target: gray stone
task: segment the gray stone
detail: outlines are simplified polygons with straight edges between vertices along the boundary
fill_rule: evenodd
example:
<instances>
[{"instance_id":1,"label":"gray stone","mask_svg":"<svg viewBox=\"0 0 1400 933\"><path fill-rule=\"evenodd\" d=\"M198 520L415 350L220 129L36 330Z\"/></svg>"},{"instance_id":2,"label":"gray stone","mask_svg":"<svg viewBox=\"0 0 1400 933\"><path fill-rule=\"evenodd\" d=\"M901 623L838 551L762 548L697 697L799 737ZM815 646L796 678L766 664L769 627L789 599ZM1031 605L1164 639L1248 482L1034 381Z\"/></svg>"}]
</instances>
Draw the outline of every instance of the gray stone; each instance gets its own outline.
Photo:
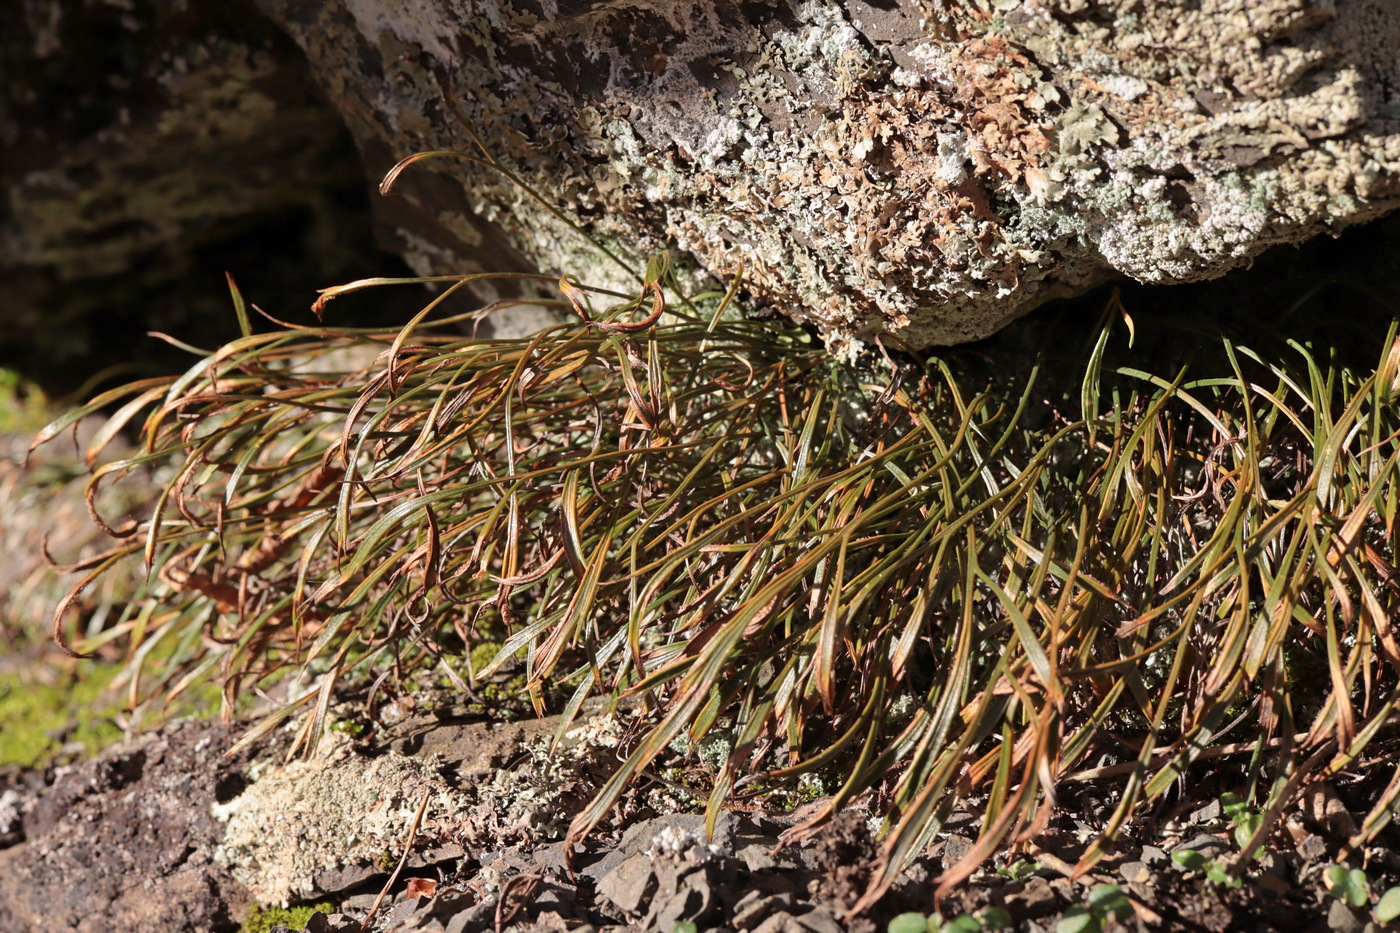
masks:
<instances>
[{"instance_id":1,"label":"gray stone","mask_svg":"<svg viewBox=\"0 0 1400 933\"><path fill-rule=\"evenodd\" d=\"M237 335L223 270L232 271L255 302L275 308L288 296L267 294L262 288L290 288L310 301L325 276L350 276L372 249L363 175L342 121L321 95L296 47L247 0L213 4L128 0L118 4L29 0L0 4L0 351L54 391L72 391L102 365L159 357L161 344L144 336L151 330L164 331L203 346Z\"/></svg>"},{"instance_id":2,"label":"gray stone","mask_svg":"<svg viewBox=\"0 0 1400 933\"><path fill-rule=\"evenodd\" d=\"M845 933L844 927L830 911L822 907L817 907L807 912L796 916L798 923L813 933Z\"/></svg>"},{"instance_id":3,"label":"gray stone","mask_svg":"<svg viewBox=\"0 0 1400 933\"><path fill-rule=\"evenodd\" d=\"M1126 881L1130 883L1146 883L1151 876L1150 870L1143 861L1133 861L1122 864L1118 870L1119 875Z\"/></svg>"},{"instance_id":4,"label":"gray stone","mask_svg":"<svg viewBox=\"0 0 1400 933\"><path fill-rule=\"evenodd\" d=\"M13 788L6 788L0 795L0 849L7 848L23 841L23 817L24 799L20 792Z\"/></svg>"},{"instance_id":5,"label":"gray stone","mask_svg":"<svg viewBox=\"0 0 1400 933\"><path fill-rule=\"evenodd\" d=\"M1149 866L1157 866L1166 864L1169 860L1167 852L1158 846L1146 845L1142 847L1140 855L1141 860Z\"/></svg>"},{"instance_id":6,"label":"gray stone","mask_svg":"<svg viewBox=\"0 0 1400 933\"><path fill-rule=\"evenodd\" d=\"M1325 839L1318 835L1309 833L1297 845L1296 850L1299 856L1308 862L1316 862L1324 860L1328 856L1329 848Z\"/></svg>"},{"instance_id":7,"label":"gray stone","mask_svg":"<svg viewBox=\"0 0 1400 933\"><path fill-rule=\"evenodd\" d=\"M642 907L657 888L657 878L650 858L644 854L638 854L630 857L609 871L598 881L597 892L628 915L637 915L643 912Z\"/></svg>"},{"instance_id":8,"label":"gray stone","mask_svg":"<svg viewBox=\"0 0 1400 933\"><path fill-rule=\"evenodd\" d=\"M779 859L774 855L779 843L776 837L756 842L751 842L736 850L735 854L738 859L743 862L750 872L758 872L772 869L779 864Z\"/></svg>"},{"instance_id":9,"label":"gray stone","mask_svg":"<svg viewBox=\"0 0 1400 933\"><path fill-rule=\"evenodd\" d=\"M426 918L430 902L428 898L419 897L404 900L390 907L377 922L377 926L381 933L407 933L411 930L417 930L419 926L413 915L422 912Z\"/></svg>"},{"instance_id":10,"label":"gray stone","mask_svg":"<svg viewBox=\"0 0 1400 933\"><path fill-rule=\"evenodd\" d=\"M975 845L974 841L966 837L957 835L949 835L944 842L940 854L940 858L945 869L951 867L963 858Z\"/></svg>"},{"instance_id":11,"label":"gray stone","mask_svg":"<svg viewBox=\"0 0 1400 933\"><path fill-rule=\"evenodd\" d=\"M648 928L660 931L673 931L678 923L693 922L703 928L714 913L716 906L716 896L705 872L696 872L687 876L684 882L668 897L655 899L649 912L645 924Z\"/></svg>"},{"instance_id":12,"label":"gray stone","mask_svg":"<svg viewBox=\"0 0 1400 933\"><path fill-rule=\"evenodd\" d=\"M795 890L781 891L774 894L765 894L763 890L755 888L747 893L731 910L730 923L736 930L751 930L761 924L763 920L778 911L791 912L795 903Z\"/></svg>"},{"instance_id":13,"label":"gray stone","mask_svg":"<svg viewBox=\"0 0 1400 933\"><path fill-rule=\"evenodd\" d=\"M1023 890L1012 893L1006 897L1006 906L1020 915L1036 917L1058 909L1062 901L1049 881L1042 877L1032 876L1025 881Z\"/></svg>"},{"instance_id":14,"label":"gray stone","mask_svg":"<svg viewBox=\"0 0 1400 933\"><path fill-rule=\"evenodd\" d=\"M224 829L210 813L221 789L240 785L247 756L229 759L222 755L232 741L230 729L214 723L176 723L112 747L96 758L57 770L52 784L36 792L23 814L25 843L0 851L0 930L64 930L76 933L104 933L112 929L157 930L184 933L215 928L232 912L244 910L249 902L246 893L213 857Z\"/></svg>"},{"instance_id":15,"label":"gray stone","mask_svg":"<svg viewBox=\"0 0 1400 933\"><path fill-rule=\"evenodd\" d=\"M1211 801L1204 806L1194 811L1190 817L1193 822L1200 823L1209 823L1220 819L1222 815L1222 804L1218 798Z\"/></svg>"},{"instance_id":16,"label":"gray stone","mask_svg":"<svg viewBox=\"0 0 1400 933\"><path fill-rule=\"evenodd\" d=\"M1174 847L1173 851L1191 850L1196 851L1206 858L1213 858L1229 850L1231 845L1222 837L1211 834L1199 834L1193 838Z\"/></svg>"},{"instance_id":17,"label":"gray stone","mask_svg":"<svg viewBox=\"0 0 1400 933\"><path fill-rule=\"evenodd\" d=\"M336 913L328 914L317 912L312 915L306 926L306 933L358 933L361 925L359 919L344 913Z\"/></svg>"},{"instance_id":18,"label":"gray stone","mask_svg":"<svg viewBox=\"0 0 1400 933\"><path fill-rule=\"evenodd\" d=\"M790 913L783 911L774 914L769 917L752 932L754 933L807 933L807 929Z\"/></svg>"},{"instance_id":19,"label":"gray stone","mask_svg":"<svg viewBox=\"0 0 1400 933\"><path fill-rule=\"evenodd\" d=\"M1336 933L1362 933L1366 922L1354 911L1340 900L1333 900L1328 908L1327 917L1328 928Z\"/></svg>"},{"instance_id":20,"label":"gray stone","mask_svg":"<svg viewBox=\"0 0 1400 933\"><path fill-rule=\"evenodd\" d=\"M573 889L550 884L542 887L533 897L531 909L539 913L553 911L562 915L571 914L576 900L576 893Z\"/></svg>"},{"instance_id":21,"label":"gray stone","mask_svg":"<svg viewBox=\"0 0 1400 933\"><path fill-rule=\"evenodd\" d=\"M373 878L385 876L389 873L367 861L352 861L347 864L337 865L317 871L314 875L311 884L315 892L332 894L356 888Z\"/></svg>"},{"instance_id":22,"label":"gray stone","mask_svg":"<svg viewBox=\"0 0 1400 933\"><path fill-rule=\"evenodd\" d=\"M658 248L674 247L698 276L730 277L743 262L748 286L761 302L815 325L841 353L886 332L916 346L961 342L988 334L1037 304L1122 274L1147 282L1195 281L1247 263L1264 249L1380 216L1400 203L1400 10L1392 0L1255 0L1245 16L1228 3L1187 4L1113 0L1084 3L863 3L829 0L798 4L693 3L540 5L526 0L497 0L485 7L424 0L403 11L346 0L257 0L301 45L376 176L414 151L452 149L477 156L469 126L496 159L632 269ZM437 159L408 169L380 214L415 268L437 272L532 265L631 287L633 280L495 167L465 159Z\"/></svg>"},{"instance_id":23,"label":"gray stone","mask_svg":"<svg viewBox=\"0 0 1400 933\"><path fill-rule=\"evenodd\" d=\"M493 903L482 903L457 913L447 919L445 933L478 933L489 928L493 925L495 907Z\"/></svg>"},{"instance_id":24,"label":"gray stone","mask_svg":"<svg viewBox=\"0 0 1400 933\"><path fill-rule=\"evenodd\" d=\"M745 931L749 930L767 916L771 909L772 898L765 897L759 890L755 889L747 892L735 903L730 913L730 923L736 930Z\"/></svg>"},{"instance_id":25,"label":"gray stone","mask_svg":"<svg viewBox=\"0 0 1400 933\"><path fill-rule=\"evenodd\" d=\"M580 873L596 880L600 879L621 863L652 848L657 838L669 829L673 834L685 833L703 836L705 829L704 815L676 813L660 816L629 827L623 834L618 845L597 862L583 868ZM732 850L738 831L738 817L727 810L718 818L711 843L723 849Z\"/></svg>"}]
</instances>

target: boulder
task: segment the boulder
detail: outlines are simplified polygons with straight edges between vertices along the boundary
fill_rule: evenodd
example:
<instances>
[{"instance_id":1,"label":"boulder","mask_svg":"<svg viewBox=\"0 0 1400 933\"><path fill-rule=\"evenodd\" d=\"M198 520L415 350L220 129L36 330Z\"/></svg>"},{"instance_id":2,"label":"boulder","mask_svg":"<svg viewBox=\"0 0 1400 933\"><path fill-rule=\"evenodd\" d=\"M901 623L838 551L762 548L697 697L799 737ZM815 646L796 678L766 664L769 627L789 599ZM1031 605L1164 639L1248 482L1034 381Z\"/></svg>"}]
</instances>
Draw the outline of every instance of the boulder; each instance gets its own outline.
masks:
<instances>
[{"instance_id":1,"label":"boulder","mask_svg":"<svg viewBox=\"0 0 1400 933\"><path fill-rule=\"evenodd\" d=\"M1176 283L1218 276L1276 244L1293 243L1378 216L1400 203L1400 12L1392 0L695 0L401 0L256 0L299 44L377 177L412 152L449 149L467 157L426 160L409 168L378 210L411 265L423 273L536 267L624 285L650 252L674 247L697 275L725 279L741 269L755 301L815 325L839 354L885 333L918 347L982 338L1048 298L1075 293L1123 273L1143 282Z\"/></svg>"}]
</instances>

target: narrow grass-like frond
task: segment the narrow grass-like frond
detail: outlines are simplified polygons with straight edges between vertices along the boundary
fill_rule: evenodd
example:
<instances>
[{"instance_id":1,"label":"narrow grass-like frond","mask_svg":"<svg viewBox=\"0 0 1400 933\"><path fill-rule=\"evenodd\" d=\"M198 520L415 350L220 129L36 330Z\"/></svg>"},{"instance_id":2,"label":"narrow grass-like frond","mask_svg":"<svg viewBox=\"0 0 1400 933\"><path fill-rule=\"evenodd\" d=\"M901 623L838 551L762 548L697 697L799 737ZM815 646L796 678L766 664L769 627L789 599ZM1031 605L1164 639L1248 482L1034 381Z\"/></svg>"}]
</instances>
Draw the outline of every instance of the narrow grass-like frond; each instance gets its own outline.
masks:
<instances>
[{"instance_id":1,"label":"narrow grass-like frond","mask_svg":"<svg viewBox=\"0 0 1400 933\"><path fill-rule=\"evenodd\" d=\"M468 340L426 311L399 332L306 328L245 335L177 378L139 383L93 404L121 406L106 437L144 412L144 453L96 468L94 486L162 461L180 465L150 519L115 532L124 544L81 569L98 574L120 560L144 560L154 573L152 603L132 610L112 632L139 662L156 640L178 643L146 689L177 691L205 670L218 673L229 709L251 685L285 670L305 673L303 746L318 737L337 679L354 670L419 668L486 639L503 643L489 670L520 661L531 702L573 715L591 692L645 696L655 722L569 831L579 841L674 740L723 733L733 745L708 806L714 819L743 774L783 761L774 775L840 774L839 785L809 826L870 791L885 815L884 858L866 902L931 842L958 801L979 796L987 811L976 846L940 880L945 892L995 851L1045 828L1064 782L1112 773L1123 791L1105 835L1080 862L1087 871L1136 807L1165 793L1199 761L1233 757L1267 818L1251 844L1261 843L1305 780L1354 767L1365 747L1391 739L1400 655L1394 630L1400 367L1395 328L1375 343L1370 365L1321 341L1286 343L1261 331L1257 347L1111 311L1083 348L999 370L964 352L867 371L835 363L800 330L721 315L716 294L664 312L665 267L654 265L635 299L600 315L576 280L559 283L571 321L521 341ZM1364 823L1369 835L1389 820L1391 792ZM1154 355L1144 363L1126 345L1121 320Z\"/></svg>"}]
</instances>

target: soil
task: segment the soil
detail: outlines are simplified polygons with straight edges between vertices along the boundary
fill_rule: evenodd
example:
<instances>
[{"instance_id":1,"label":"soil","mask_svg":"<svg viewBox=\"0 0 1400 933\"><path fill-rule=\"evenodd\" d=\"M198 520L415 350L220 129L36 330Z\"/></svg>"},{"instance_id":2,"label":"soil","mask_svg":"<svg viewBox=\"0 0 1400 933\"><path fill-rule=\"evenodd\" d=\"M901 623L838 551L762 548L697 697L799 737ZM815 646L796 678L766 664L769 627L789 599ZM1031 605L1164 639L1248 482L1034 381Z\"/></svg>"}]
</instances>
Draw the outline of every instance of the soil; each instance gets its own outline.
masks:
<instances>
[{"instance_id":1,"label":"soil","mask_svg":"<svg viewBox=\"0 0 1400 933\"><path fill-rule=\"evenodd\" d=\"M75 765L20 774L0 790L0 931L234 931L258 903L329 903L335 908L310 914L309 931L338 931L410 933L681 931L714 929L766 933L883 933L900 913L932 914L934 879L972 846L981 822L975 812L954 813L937 842L867 914L851 916L878 853L866 811L854 806L814 833L784 841L802 811L726 810L708 840L699 812L663 812L686 795L660 781L627 796L611 821L567 860L560 840L568 820L606 776L624 738L614 719L595 714L551 752L555 721L493 722L414 712L370 737L341 739L310 762L284 762L286 741L275 737L246 754L226 756L238 730L205 721L172 724ZM1008 919L1015 930L1379 931L1369 907L1352 908L1327 892L1326 869L1370 790L1356 787L1317 787L1235 888L1179 866L1172 852L1192 850L1221 865L1237 852L1232 823L1216 798L1133 822L1117 852L1086 878L1069 880L1070 869L1108 812L1103 789L1086 783L1068 788L1056 823L1030 848L992 861L940 905L945 919L967 914L987 930ZM1365 853L1373 903L1400 867L1400 859L1385 845ZM1109 883L1121 886L1120 911L1089 907ZM379 899L411 835L411 855L380 903Z\"/></svg>"}]
</instances>

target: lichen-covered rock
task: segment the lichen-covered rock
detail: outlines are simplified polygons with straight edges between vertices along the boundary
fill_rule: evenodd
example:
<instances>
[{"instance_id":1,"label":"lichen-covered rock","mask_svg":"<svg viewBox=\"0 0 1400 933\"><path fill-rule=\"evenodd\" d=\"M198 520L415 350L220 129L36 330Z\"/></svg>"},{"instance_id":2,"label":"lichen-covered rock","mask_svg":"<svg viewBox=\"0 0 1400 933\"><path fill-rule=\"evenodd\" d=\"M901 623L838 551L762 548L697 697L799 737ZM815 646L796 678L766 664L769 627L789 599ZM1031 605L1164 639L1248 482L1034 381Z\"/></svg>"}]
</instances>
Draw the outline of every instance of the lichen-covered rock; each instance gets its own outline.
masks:
<instances>
[{"instance_id":1,"label":"lichen-covered rock","mask_svg":"<svg viewBox=\"0 0 1400 933\"><path fill-rule=\"evenodd\" d=\"M452 148L479 159L427 161L407 174L382 213L416 268L433 272L533 263L544 269L606 275L610 262L539 203L537 194L630 264L661 248L678 247L703 271L727 277L741 266L759 298L820 328L839 350L888 332L915 346L957 342L986 335L1035 305L1123 273L1148 282L1180 282L1218 275L1268 248L1377 216L1400 202L1400 12L1392 0L795 0L637 0L410 0L257 0L301 44L376 173L415 151ZM471 135L476 134L500 165L487 165Z\"/></svg>"},{"instance_id":2,"label":"lichen-covered rock","mask_svg":"<svg viewBox=\"0 0 1400 933\"><path fill-rule=\"evenodd\" d=\"M457 805L453 792L430 766L392 752L372 760L343 752L324 759L275 765L256 771L251 786L240 796L213 808L214 815L229 826L213 857L216 863L222 865L262 903L287 905L290 900L307 898L326 890L320 876L363 862L371 867L356 880L389 870L410 829L420 800L426 794L435 819L451 819Z\"/></svg>"}]
</instances>

